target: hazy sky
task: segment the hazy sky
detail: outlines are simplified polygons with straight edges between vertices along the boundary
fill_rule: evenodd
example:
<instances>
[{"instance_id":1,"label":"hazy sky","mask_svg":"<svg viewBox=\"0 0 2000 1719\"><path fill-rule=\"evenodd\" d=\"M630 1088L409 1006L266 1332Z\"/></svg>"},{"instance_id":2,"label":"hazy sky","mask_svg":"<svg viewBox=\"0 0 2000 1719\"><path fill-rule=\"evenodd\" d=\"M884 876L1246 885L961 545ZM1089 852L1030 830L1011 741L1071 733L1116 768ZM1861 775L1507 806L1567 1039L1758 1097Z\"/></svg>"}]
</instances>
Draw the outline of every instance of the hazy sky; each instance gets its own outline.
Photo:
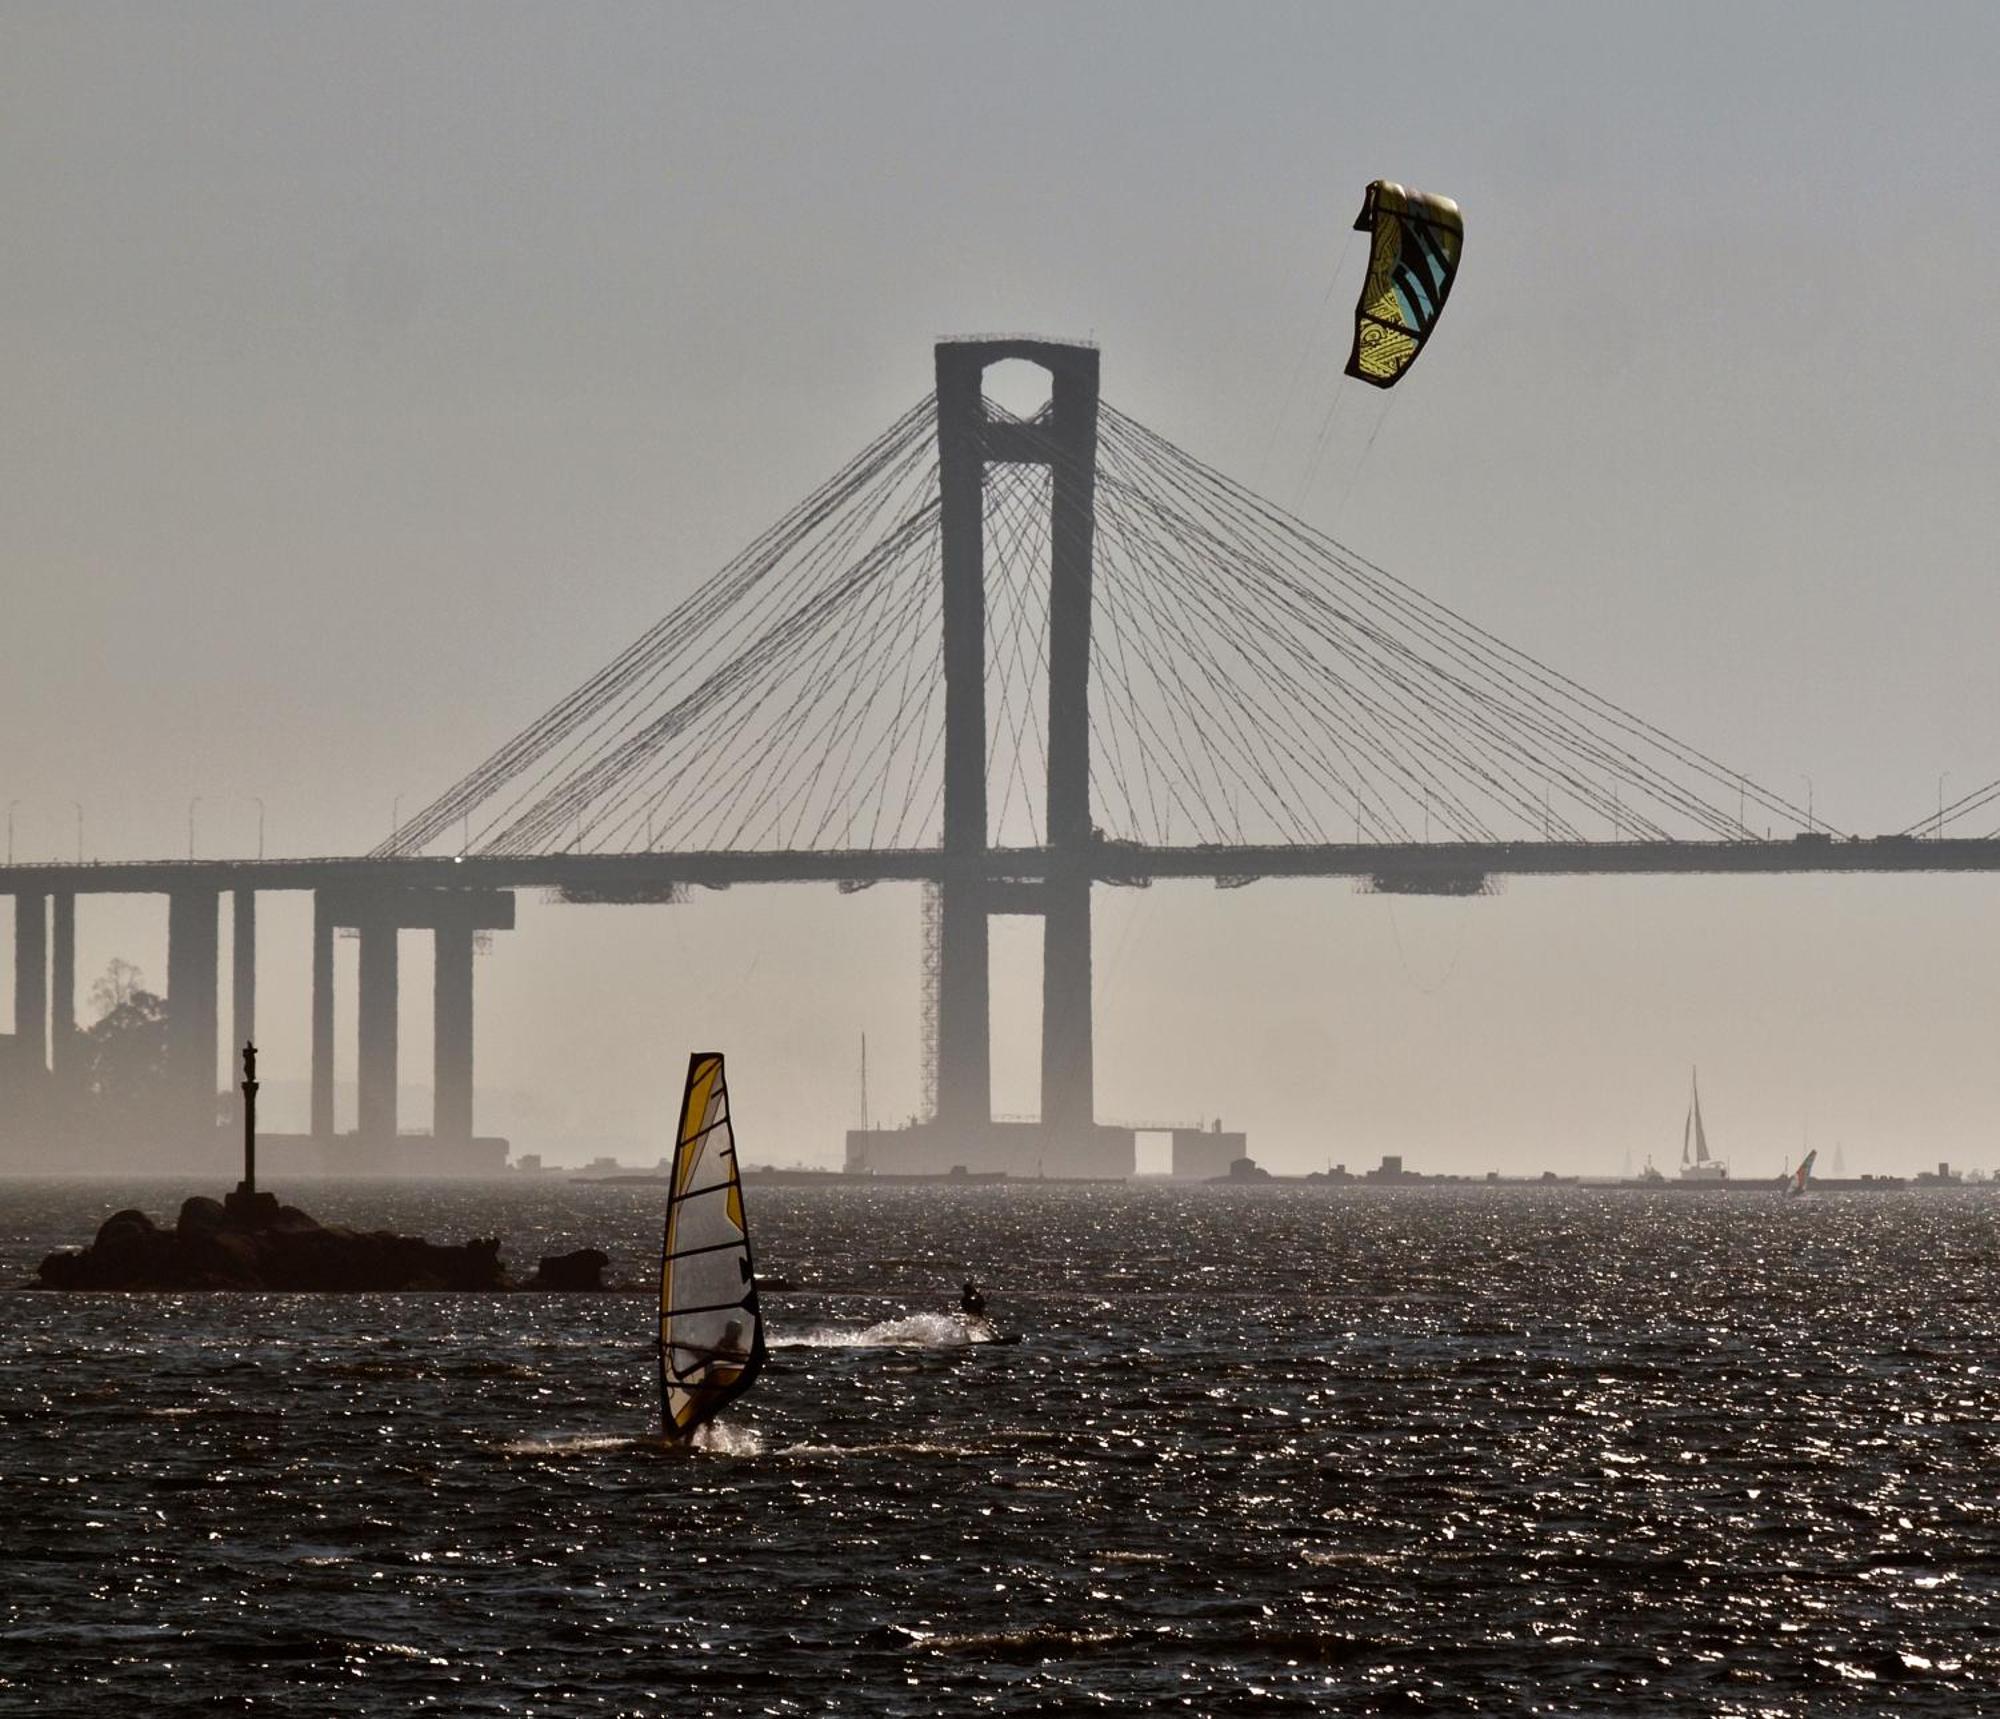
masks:
<instances>
[{"instance_id":1,"label":"hazy sky","mask_svg":"<svg viewBox=\"0 0 2000 1719\"><path fill-rule=\"evenodd\" d=\"M1991 5L1428 7L1382 28L1378 8L1318 6L93 5L0 10L0 570L0 785L25 859L85 851L96 858L186 852L211 855L254 852L260 797L274 855L360 851L609 656L926 389L935 336L999 328L1095 336L1112 401L1489 628L1796 800L1844 830L1892 830L2000 772L1992 646L2000 631L2000 130L1992 115L2000 15ZM1424 1167L1604 1169L1677 1150L1688 1064L1701 1063L1713 1137L1747 1170L1776 1170L1806 1129L1857 1168L2000 1162L2000 880L1521 882L1489 901L1386 901L1330 883L1099 894L1100 1114L1128 1120L1220 1113L1281 1169L1402 1150ZM917 898L744 890L643 912L531 904L481 965L481 1085L535 1093L543 1132L661 1138L692 1037L730 1049L750 1158L830 1159L854 1113L857 1034L867 1030L878 1113L915 1105ZM1456 196L1469 232L1451 312L1362 465L1353 437L1312 455L1344 349L1354 267L1325 305L1363 184L1380 175ZM266 912L263 1034L274 1079L305 1073L305 914L297 901ZM85 907L84 975L121 951L164 978L164 906ZM1032 1106L1031 1021L1001 1028L1002 1110ZM407 1075L429 1055L424 953L409 939ZM703 1018L676 1000L687 963L731 976Z\"/></svg>"}]
</instances>

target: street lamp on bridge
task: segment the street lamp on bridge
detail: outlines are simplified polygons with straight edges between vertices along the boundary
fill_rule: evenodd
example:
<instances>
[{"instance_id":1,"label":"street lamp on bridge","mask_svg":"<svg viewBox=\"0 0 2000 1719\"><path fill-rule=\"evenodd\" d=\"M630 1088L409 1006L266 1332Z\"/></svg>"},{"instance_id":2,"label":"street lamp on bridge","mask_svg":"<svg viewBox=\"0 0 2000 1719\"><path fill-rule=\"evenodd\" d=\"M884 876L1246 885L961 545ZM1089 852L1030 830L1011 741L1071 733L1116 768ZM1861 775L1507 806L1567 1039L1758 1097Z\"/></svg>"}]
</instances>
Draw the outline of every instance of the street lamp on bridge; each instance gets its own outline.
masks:
<instances>
[{"instance_id":1,"label":"street lamp on bridge","mask_svg":"<svg viewBox=\"0 0 2000 1719\"><path fill-rule=\"evenodd\" d=\"M1941 838L1944 830L1944 787L1949 777L1950 771L1940 772L1937 778L1937 819L1933 834L1934 839Z\"/></svg>"},{"instance_id":2,"label":"street lamp on bridge","mask_svg":"<svg viewBox=\"0 0 2000 1719\"><path fill-rule=\"evenodd\" d=\"M1816 827L1813 808L1814 800L1814 788L1813 781L1810 775L1801 772L1801 779L1805 784L1807 793L1806 822L1808 832L1812 832Z\"/></svg>"}]
</instances>

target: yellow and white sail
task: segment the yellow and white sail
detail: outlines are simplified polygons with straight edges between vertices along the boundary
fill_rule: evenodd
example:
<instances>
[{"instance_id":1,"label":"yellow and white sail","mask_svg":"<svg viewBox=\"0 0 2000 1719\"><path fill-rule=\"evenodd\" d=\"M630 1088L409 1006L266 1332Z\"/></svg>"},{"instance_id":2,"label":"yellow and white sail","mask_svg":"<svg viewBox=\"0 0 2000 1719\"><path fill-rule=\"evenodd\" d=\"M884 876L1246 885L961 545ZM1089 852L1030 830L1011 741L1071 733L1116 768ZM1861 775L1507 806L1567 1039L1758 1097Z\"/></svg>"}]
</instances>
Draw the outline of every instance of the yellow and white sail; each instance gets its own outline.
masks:
<instances>
[{"instance_id":1,"label":"yellow and white sail","mask_svg":"<svg viewBox=\"0 0 2000 1719\"><path fill-rule=\"evenodd\" d=\"M659 1360L664 1424L669 1436L686 1438L750 1386L764 1361L765 1349L721 1053L696 1053L691 1057L675 1152L664 1228L659 1335Z\"/></svg>"}]
</instances>

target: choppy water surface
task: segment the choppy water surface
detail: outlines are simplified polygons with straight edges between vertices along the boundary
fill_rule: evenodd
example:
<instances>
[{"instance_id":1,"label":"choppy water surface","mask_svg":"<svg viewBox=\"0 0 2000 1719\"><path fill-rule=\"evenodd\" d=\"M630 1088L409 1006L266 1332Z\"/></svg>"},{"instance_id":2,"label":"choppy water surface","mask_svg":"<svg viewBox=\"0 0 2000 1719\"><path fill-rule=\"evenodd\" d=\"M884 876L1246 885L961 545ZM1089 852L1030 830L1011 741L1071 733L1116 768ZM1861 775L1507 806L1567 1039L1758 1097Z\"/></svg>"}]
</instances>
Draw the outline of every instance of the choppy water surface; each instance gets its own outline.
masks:
<instances>
[{"instance_id":1,"label":"choppy water surface","mask_svg":"<svg viewBox=\"0 0 2000 1719\"><path fill-rule=\"evenodd\" d=\"M682 1456L657 1447L647 1305L634 1297L6 1297L0 1404L1 1709L26 1712L911 1713L1057 1710L1810 1714L1978 1711L2000 1675L2000 1201L1975 1194L1777 1197L1591 1191L751 1190L761 1267L799 1286L770 1298L774 1364L710 1450ZM517 1266L560 1247L603 1245L620 1273L646 1272L658 1218L652 1190L323 1189L301 1200L320 1217L458 1237L500 1231ZM104 1188L0 1189L0 1277L18 1282L47 1248L84 1237L109 1208ZM947 1313L962 1273L979 1275L1020 1345L971 1346ZM185 1189L156 1189L143 1202L166 1216Z\"/></svg>"}]
</instances>

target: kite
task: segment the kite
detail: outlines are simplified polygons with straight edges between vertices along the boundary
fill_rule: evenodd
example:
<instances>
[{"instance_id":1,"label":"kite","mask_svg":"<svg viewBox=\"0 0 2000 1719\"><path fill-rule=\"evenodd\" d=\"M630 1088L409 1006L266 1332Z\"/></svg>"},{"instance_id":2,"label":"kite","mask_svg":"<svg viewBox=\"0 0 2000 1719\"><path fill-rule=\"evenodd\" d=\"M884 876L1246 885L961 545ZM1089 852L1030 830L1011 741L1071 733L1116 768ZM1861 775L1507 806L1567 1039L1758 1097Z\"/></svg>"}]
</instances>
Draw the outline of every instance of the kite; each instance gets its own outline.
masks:
<instances>
[{"instance_id":1,"label":"kite","mask_svg":"<svg viewBox=\"0 0 2000 1719\"><path fill-rule=\"evenodd\" d=\"M1373 233L1369 264L1357 304L1355 340L1345 373L1384 390L1394 386L1413 364L1441 314L1458 268L1463 242L1463 222L1457 203L1378 180L1369 185L1354 230Z\"/></svg>"}]
</instances>

